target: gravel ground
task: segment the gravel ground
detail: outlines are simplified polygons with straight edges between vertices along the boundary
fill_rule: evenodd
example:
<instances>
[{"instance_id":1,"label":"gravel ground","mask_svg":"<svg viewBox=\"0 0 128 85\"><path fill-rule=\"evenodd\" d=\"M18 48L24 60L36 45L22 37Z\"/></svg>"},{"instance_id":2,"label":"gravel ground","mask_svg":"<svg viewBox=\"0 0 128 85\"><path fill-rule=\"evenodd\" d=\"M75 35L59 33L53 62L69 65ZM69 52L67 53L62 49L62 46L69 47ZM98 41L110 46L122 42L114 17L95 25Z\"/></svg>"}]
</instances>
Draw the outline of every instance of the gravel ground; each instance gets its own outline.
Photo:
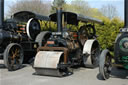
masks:
<instances>
[{"instance_id":1,"label":"gravel ground","mask_svg":"<svg viewBox=\"0 0 128 85\"><path fill-rule=\"evenodd\" d=\"M100 79L100 77L98 73L99 73L99 69L98 68L94 69L90 69L81 67L76 69L74 69L74 74L72 74L72 75L60 78L56 77L45 76L33 75L35 72L33 68L29 65L24 65L25 67L19 70L11 72L7 72L9 71L2 65L4 64L0 64L0 85L128 85L128 70L118 70L115 68L113 69L111 78L105 81Z\"/></svg>"}]
</instances>

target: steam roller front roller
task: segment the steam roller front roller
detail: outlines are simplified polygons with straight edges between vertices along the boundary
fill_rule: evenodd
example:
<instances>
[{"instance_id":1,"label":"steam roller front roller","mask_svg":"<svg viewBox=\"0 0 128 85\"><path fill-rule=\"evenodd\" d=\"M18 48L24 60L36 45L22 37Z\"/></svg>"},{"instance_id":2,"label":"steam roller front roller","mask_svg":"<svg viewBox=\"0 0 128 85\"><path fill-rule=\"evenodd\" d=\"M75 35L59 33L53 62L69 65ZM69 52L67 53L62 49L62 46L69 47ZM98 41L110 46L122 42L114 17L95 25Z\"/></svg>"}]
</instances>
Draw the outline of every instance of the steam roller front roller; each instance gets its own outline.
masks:
<instances>
[{"instance_id":1,"label":"steam roller front roller","mask_svg":"<svg viewBox=\"0 0 128 85\"><path fill-rule=\"evenodd\" d=\"M39 75L52 76L61 77L67 74L68 73L68 69L65 65L65 67L60 65L64 64L63 59L64 53L59 51L39 51L36 56L35 59L34 64L34 68L36 72L37 75Z\"/></svg>"}]
</instances>

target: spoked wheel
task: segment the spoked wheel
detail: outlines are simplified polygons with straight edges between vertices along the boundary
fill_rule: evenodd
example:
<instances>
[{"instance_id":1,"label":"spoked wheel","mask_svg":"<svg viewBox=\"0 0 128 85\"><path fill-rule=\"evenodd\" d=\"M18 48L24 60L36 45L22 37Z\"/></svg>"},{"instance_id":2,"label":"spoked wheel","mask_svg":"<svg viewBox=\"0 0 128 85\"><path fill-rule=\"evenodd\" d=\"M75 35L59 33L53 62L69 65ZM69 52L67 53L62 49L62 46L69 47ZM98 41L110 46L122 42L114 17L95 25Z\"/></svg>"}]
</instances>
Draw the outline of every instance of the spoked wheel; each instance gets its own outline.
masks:
<instances>
[{"instance_id":1,"label":"spoked wheel","mask_svg":"<svg viewBox=\"0 0 128 85\"><path fill-rule=\"evenodd\" d=\"M9 71L13 71L18 69L22 67L21 66L23 61L24 54L23 56L23 50L21 46L19 44L15 43L12 43L8 45L4 52L4 61L5 65L8 69Z\"/></svg>"},{"instance_id":2,"label":"spoked wheel","mask_svg":"<svg viewBox=\"0 0 128 85\"><path fill-rule=\"evenodd\" d=\"M92 67L97 67L99 64L99 59L100 51L100 47L98 46L91 49L91 57Z\"/></svg>"},{"instance_id":3,"label":"spoked wheel","mask_svg":"<svg viewBox=\"0 0 128 85\"><path fill-rule=\"evenodd\" d=\"M111 57L108 50L106 49L107 50L103 50L103 52L101 54L99 64L99 68L100 74L103 80L104 79L105 80L109 78L110 76L111 71L112 67Z\"/></svg>"},{"instance_id":4,"label":"spoked wheel","mask_svg":"<svg viewBox=\"0 0 128 85\"><path fill-rule=\"evenodd\" d=\"M88 29L87 31L86 26L81 26L79 30L79 40L82 45L82 47L88 38L88 34L89 36Z\"/></svg>"},{"instance_id":5,"label":"spoked wheel","mask_svg":"<svg viewBox=\"0 0 128 85\"><path fill-rule=\"evenodd\" d=\"M91 39L97 36L94 35L96 35L96 31L94 26L90 24L82 26L81 26L79 30L78 29L79 33L79 37L78 38L80 42L82 45L83 46L86 41L86 40Z\"/></svg>"}]
</instances>

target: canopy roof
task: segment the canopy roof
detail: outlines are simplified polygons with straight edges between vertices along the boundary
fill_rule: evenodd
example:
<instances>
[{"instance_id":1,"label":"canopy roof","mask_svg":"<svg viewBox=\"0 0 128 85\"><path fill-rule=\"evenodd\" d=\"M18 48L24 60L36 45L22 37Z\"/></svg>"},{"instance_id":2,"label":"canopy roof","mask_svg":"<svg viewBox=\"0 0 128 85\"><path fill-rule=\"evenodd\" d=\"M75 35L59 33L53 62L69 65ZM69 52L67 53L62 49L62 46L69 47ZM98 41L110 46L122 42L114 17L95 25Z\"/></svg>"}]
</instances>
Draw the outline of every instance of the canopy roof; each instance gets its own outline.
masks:
<instances>
[{"instance_id":1,"label":"canopy roof","mask_svg":"<svg viewBox=\"0 0 128 85\"><path fill-rule=\"evenodd\" d=\"M67 24L78 25L78 23L79 21L87 23L88 22L96 23L100 24L104 23L102 21L95 18L90 17L81 15L82 14L78 14L71 12L62 12L62 13L64 16L64 20L67 21ZM58 14L54 13L50 15L49 16L51 21L56 22L57 22L57 15Z\"/></svg>"},{"instance_id":2,"label":"canopy roof","mask_svg":"<svg viewBox=\"0 0 128 85\"><path fill-rule=\"evenodd\" d=\"M16 21L20 21L27 22L30 18L39 19L37 20L42 20L49 21L49 17L47 16L42 15L34 13L35 12L25 11L21 11L13 14L13 19L15 19Z\"/></svg>"}]
</instances>

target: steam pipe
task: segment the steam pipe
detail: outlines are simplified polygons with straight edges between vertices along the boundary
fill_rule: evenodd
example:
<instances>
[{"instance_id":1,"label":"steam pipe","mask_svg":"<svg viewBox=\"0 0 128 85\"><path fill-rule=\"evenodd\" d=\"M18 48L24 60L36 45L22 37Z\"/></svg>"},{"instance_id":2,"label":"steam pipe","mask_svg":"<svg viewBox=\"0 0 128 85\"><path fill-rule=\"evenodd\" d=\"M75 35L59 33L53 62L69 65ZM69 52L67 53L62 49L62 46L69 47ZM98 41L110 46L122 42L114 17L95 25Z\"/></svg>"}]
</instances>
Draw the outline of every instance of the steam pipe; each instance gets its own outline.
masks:
<instances>
[{"instance_id":1,"label":"steam pipe","mask_svg":"<svg viewBox=\"0 0 128 85\"><path fill-rule=\"evenodd\" d=\"M124 5L125 13L125 28L128 28L128 0L126 0L124 1L125 7Z\"/></svg>"},{"instance_id":2,"label":"steam pipe","mask_svg":"<svg viewBox=\"0 0 128 85\"><path fill-rule=\"evenodd\" d=\"M62 32L62 9L57 9L57 30L58 32Z\"/></svg>"},{"instance_id":3,"label":"steam pipe","mask_svg":"<svg viewBox=\"0 0 128 85\"><path fill-rule=\"evenodd\" d=\"M4 15L4 0L0 0L0 29L3 29Z\"/></svg>"}]
</instances>

